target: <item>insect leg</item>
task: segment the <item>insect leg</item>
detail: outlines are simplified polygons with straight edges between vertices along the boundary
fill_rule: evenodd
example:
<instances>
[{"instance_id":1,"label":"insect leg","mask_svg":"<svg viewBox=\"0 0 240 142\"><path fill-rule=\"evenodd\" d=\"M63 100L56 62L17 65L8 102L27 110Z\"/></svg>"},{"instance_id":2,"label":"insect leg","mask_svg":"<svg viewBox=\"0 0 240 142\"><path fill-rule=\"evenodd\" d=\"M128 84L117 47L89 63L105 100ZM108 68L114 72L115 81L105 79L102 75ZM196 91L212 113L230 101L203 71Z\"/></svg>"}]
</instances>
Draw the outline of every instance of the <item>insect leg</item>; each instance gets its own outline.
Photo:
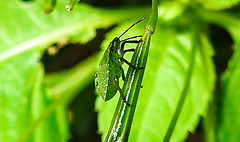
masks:
<instances>
[{"instance_id":1,"label":"insect leg","mask_svg":"<svg viewBox=\"0 0 240 142\"><path fill-rule=\"evenodd\" d=\"M119 89L118 89L120 93L120 95L122 98L122 99L124 102L125 103L129 106L131 105L126 101L126 99L123 94L122 89L121 90L119 86Z\"/></svg>"},{"instance_id":2,"label":"insect leg","mask_svg":"<svg viewBox=\"0 0 240 142\"><path fill-rule=\"evenodd\" d=\"M122 50L124 50L124 47L126 43L138 43L142 41L142 39L138 40L133 40L121 41L120 48ZM126 52L130 52L132 49L129 51ZM124 53L126 53L125 50Z\"/></svg>"},{"instance_id":3,"label":"insect leg","mask_svg":"<svg viewBox=\"0 0 240 142\"><path fill-rule=\"evenodd\" d=\"M133 39L138 37L142 37L142 35L138 35L140 36L134 36L121 40L122 42L125 41L130 40L128 39Z\"/></svg>"},{"instance_id":4,"label":"insect leg","mask_svg":"<svg viewBox=\"0 0 240 142\"><path fill-rule=\"evenodd\" d=\"M136 50L133 48L129 49L124 50L124 54L127 52L134 52Z\"/></svg>"},{"instance_id":5,"label":"insect leg","mask_svg":"<svg viewBox=\"0 0 240 142\"><path fill-rule=\"evenodd\" d=\"M141 39L137 40L125 40L121 41L122 45L121 43L121 47L124 47L126 43L139 43L143 40Z\"/></svg>"},{"instance_id":6,"label":"insect leg","mask_svg":"<svg viewBox=\"0 0 240 142\"><path fill-rule=\"evenodd\" d=\"M121 60L127 64L132 68L138 70L139 69L143 69L143 67L136 67L130 63L125 59L124 58L120 58Z\"/></svg>"},{"instance_id":7,"label":"insect leg","mask_svg":"<svg viewBox=\"0 0 240 142\"><path fill-rule=\"evenodd\" d=\"M125 81L125 77L124 70L120 65L120 67L122 71L122 80Z\"/></svg>"}]
</instances>

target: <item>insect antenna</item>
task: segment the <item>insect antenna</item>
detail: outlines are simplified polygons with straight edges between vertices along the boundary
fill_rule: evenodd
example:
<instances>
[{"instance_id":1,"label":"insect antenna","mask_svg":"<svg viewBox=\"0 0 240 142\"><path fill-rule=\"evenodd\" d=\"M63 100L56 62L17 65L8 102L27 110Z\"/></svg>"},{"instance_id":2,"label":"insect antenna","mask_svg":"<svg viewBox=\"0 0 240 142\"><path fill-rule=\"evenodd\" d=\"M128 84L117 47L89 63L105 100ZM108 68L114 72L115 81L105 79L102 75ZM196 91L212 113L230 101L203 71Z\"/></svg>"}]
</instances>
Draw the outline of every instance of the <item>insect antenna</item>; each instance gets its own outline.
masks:
<instances>
[{"instance_id":1,"label":"insect antenna","mask_svg":"<svg viewBox=\"0 0 240 142\"><path fill-rule=\"evenodd\" d=\"M128 29L129 31L133 26L142 21L147 18L145 17L144 17L132 25L126 30L117 38L119 38L125 34L127 31L128 33Z\"/></svg>"}]
</instances>

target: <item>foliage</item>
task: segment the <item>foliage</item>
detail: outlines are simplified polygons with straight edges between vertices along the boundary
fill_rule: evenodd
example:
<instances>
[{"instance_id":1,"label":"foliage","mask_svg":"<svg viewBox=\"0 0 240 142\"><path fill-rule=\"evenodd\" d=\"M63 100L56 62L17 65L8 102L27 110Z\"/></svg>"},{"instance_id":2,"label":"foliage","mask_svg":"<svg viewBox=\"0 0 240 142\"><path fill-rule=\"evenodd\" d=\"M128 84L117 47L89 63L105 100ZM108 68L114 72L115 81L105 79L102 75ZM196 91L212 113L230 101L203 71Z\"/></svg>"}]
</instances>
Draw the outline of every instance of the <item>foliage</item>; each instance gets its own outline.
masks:
<instances>
[{"instance_id":1,"label":"foliage","mask_svg":"<svg viewBox=\"0 0 240 142\"><path fill-rule=\"evenodd\" d=\"M192 48L196 48L192 74L186 98L170 141L185 141L189 132L194 133L202 116L204 120L203 129L206 141L229 141L234 142L239 140L240 116L238 99L240 95L239 84L239 70L240 18L236 11L228 9L238 5L239 0L230 1L226 0L205 0L193 1L185 0L165 1L161 0L159 4L158 14L159 13L157 29L152 37L147 65L143 79L143 87L140 92L139 98L130 134L129 141L162 141L168 128L187 78L192 56ZM0 114L0 141L10 142L15 141L67 141L71 136L69 121L67 117L67 104L73 103L78 94L87 98L91 95L80 94L93 82L96 69L103 52L99 52L90 55L72 68L52 73L45 73L45 67L40 60L51 45L57 45L66 38L68 43L85 45L98 36L97 29L111 29L103 40L101 46L104 51L112 39L120 34L133 23L143 17L149 17L150 11L150 6L137 5L133 6L126 1L122 2L123 7L107 8L102 8L81 2L69 12L64 8L68 1L58 0L52 13L45 14L39 1L31 1L27 2L10 0L0 0L0 7ZM210 24L216 25L228 31L234 42L234 53L222 78L222 86L215 92L216 81L221 77L216 74L217 70L212 59L214 52L209 36L210 30ZM99 95L96 99L96 109L98 113L98 120L99 132L104 140L112 118L119 94L107 102L103 101ZM146 21L132 28L123 38L143 34ZM197 39L195 39L196 33L192 32L193 28L197 29ZM130 60L132 54L127 54L126 58ZM128 67L124 65L124 70L127 71ZM128 49L135 45L127 45Z\"/></svg>"}]
</instances>

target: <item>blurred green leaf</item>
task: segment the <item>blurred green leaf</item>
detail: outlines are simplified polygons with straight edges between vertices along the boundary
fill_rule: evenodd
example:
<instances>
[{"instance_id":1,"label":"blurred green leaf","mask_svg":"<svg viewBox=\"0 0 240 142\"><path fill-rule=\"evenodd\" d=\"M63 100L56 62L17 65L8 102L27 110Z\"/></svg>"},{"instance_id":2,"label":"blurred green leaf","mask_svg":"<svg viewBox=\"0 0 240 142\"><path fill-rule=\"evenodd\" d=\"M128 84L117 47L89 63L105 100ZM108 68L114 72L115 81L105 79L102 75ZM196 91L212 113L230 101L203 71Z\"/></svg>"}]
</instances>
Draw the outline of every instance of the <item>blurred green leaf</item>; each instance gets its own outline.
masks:
<instances>
[{"instance_id":1,"label":"blurred green leaf","mask_svg":"<svg viewBox=\"0 0 240 142\"><path fill-rule=\"evenodd\" d=\"M235 48L234 53L231 59L228 64L228 68L225 72L223 78L222 76L223 85L221 89L221 96L222 104L218 118L219 121L217 127L217 137L219 142L230 141L235 142L239 141L240 137L239 135L240 129L240 122L239 124L240 116L239 106L240 107L238 100L240 99L239 93L240 95L239 83L240 85L239 79L240 81L240 61L239 63L240 57L240 50L239 52L240 44L240 36L239 32L240 28L240 24L239 15L228 15L228 17L224 17L224 19L228 24L223 25L229 32L231 35L234 41L234 46Z\"/></svg>"},{"instance_id":2,"label":"blurred green leaf","mask_svg":"<svg viewBox=\"0 0 240 142\"><path fill-rule=\"evenodd\" d=\"M53 139L57 141L62 141L68 139L69 135L68 126L66 126L67 122L66 117L66 112L64 105L60 104L54 113L50 114L45 120L40 120L42 121L40 127L35 126L39 124L31 123L35 125L31 125L29 126L34 126L28 129L30 134L32 131L32 129L36 128L33 134L33 138L32 140L28 139L28 141L49 141L49 139ZM31 107L32 114L33 120L37 120L42 113L48 109L47 106L48 106L52 103L52 99L48 98L46 93L46 89L42 86L42 81L44 74L43 70L40 69L36 77L35 81L35 85L33 89L33 93L31 101L32 102ZM28 136L29 134L24 133L27 135L21 135L21 138L24 138L24 136ZM17 140L21 141L23 140L19 139Z\"/></svg>"},{"instance_id":3,"label":"blurred green leaf","mask_svg":"<svg viewBox=\"0 0 240 142\"><path fill-rule=\"evenodd\" d=\"M220 96L217 101L220 101L221 106L217 105L220 103L211 103L211 107L209 111L208 117L205 122L205 130L209 133L205 136L209 140L215 140L221 142L227 141L236 142L240 139L238 134L240 130L239 127L240 126L239 119L240 112L239 111L239 103L238 103L240 91L239 88L239 74L240 76L239 67L239 60L240 54L239 50L240 40L240 35L239 33L240 29L240 25L239 14L233 14L225 12L218 12L214 11L200 10L200 15L208 22L210 22L220 26L228 31L232 38L234 42L234 48L235 48L233 57L231 59L228 64L228 68L225 72L222 78L223 85L221 87L221 91L218 95ZM210 123L212 125L206 125Z\"/></svg>"},{"instance_id":4,"label":"blurred green leaf","mask_svg":"<svg viewBox=\"0 0 240 142\"><path fill-rule=\"evenodd\" d=\"M184 11L188 2L190 1L188 0L180 0L178 1L161 1L158 10L159 8L159 15L162 21L166 21L171 20L181 15Z\"/></svg>"},{"instance_id":5,"label":"blurred green leaf","mask_svg":"<svg viewBox=\"0 0 240 142\"><path fill-rule=\"evenodd\" d=\"M9 60L8 62L0 65L0 79L1 77L0 84L0 123L1 127L0 128L0 141L16 141L16 139L24 130L31 122L32 119L31 114L32 113L30 105L31 105L32 89L35 80L34 79L37 73L38 68L36 63L37 53L25 53L24 56L17 56L17 58ZM26 59L25 56L26 56L30 57Z\"/></svg>"},{"instance_id":6,"label":"blurred green leaf","mask_svg":"<svg viewBox=\"0 0 240 142\"><path fill-rule=\"evenodd\" d=\"M198 13L198 16L202 17L204 20L210 23L213 23L225 29L230 33L232 37L235 41L235 42L239 42L240 40L240 35L239 31L240 27L240 16L239 14L235 14L224 12L220 12L207 10L201 9L196 9Z\"/></svg>"},{"instance_id":7,"label":"blurred green leaf","mask_svg":"<svg viewBox=\"0 0 240 142\"><path fill-rule=\"evenodd\" d=\"M189 66L190 51L191 45L191 35L189 30L184 30L181 32L177 32L171 29L167 26L160 25L153 36L151 44L147 66L143 82L143 88L140 92L139 99L130 135L129 141L161 141L164 137L177 103L181 92L183 88L184 80L186 77L187 70ZM188 131L193 132L197 125L200 117L205 115L207 105L211 98L214 87L215 75L213 65L211 58L213 54L212 48L205 35L201 35L200 44L201 42L200 48L197 52L191 87L189 92L172 137L170 141L184 141L188 133ZM102 139L104 138L110 124L117 101L117 97L115 97L110 101L105 103L99 96L96 103L96 107L99 112L99 117L98 121L99 125L99 131L103 133ZM136 26L134 32L137 29ZM202 76L208 76L203 78ZM129 34L133 32L130 31Z\"/></svg>"},{"instance_id":8,"label":"blurred green leaf","mask_svg":"<svg viewBox=\"0 0 240 142\"><path fill-rule=\"evenodd\" d=\"M235 6L239 3L239 0L201 0L198 2L202 3L203 6L208 9L217 10L225 9Z\"/></svg>"},{"instance_id":9,"label":"blurred green leaf","mask_svg":"<svg viewBox=\"0 0 240 142\"><path fill-rule=\"evenodd\" d=\"M218 129L218 141L221 142L228 141L235 142L239 141L240 137L239 135L240 129L240 109L239 111L240 106L239 102L240 96L240 91L239 87L240 81L240 66L239 61L240 59L239 44L238 44L233 56L229 64L229 68L227 72L224 74L223 81L224 84L222 90L222 100L223 100L220 114L219 118Z\"/></svg>"},{"instance_id":10,"label":"blurred green leaf","mask_svg":"<svg viewBox=\"0 0 240 142\"><path fill-rule=\"evenodd\" d=\"M75 12L68 12L64 9L64 5L60 0L56 6L56 10L50 14L46 15L42 10L40 4L31 2L27 3L12 1L5 1L0 5L5 6L1 10L1 14L0 25L3 29L0 34L0 37L2 41L0 44L1 49L0 50L0 63L9 58L13 56L27 51L32 49L41 48L46 48L50 44L57 42L60 38L67 37L73 37L69 39L76 39L76 36L79 36L78 41L85 43L90 40L94 37L96 33L94 32L96 28L104 24L99 21L99 17L96 12L92 12L92 10L89 6L85 5L80 6L76 8Z\"/></svg>"}]
</instances>

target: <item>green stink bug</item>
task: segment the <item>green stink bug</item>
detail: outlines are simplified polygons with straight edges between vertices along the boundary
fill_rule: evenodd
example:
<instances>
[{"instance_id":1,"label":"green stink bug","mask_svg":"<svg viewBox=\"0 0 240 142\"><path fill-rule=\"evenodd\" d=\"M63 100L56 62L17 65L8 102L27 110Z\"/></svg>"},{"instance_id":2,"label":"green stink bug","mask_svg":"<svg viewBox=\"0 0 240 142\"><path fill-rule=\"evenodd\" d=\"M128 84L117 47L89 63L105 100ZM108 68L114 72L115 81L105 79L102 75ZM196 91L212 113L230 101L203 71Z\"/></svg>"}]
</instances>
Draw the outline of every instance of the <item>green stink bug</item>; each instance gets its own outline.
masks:
<instances>
[{"instance_id":1,"label":"green stink bug","mask_svg":"<svg viewBox=\"0 0 240 142\"><path fill-rule=\"evenodd\" d=\"M136 67L130 63L125 59L123 57L126 52L133 52L134 50L135 49L130 49L124 50L124 47L126 43L137 43L141 42L141 38L140 40L130 40L142 36L135 36L127 38L123 40L120 40L121 35L122 36L130 29L136 24L140 22L145 19L145 17L143 18L132 25L119 36L114 38L110 43L103 56L100 62L99 67L99 68L96 75L95 76L95 85L97 88L97 92L100 94L104 101L107 101L114 97L118 89L123 100L126 104L130 106L130 105L126 100L123 94L119 85L119 79L121 76L123 81L125 80L124 69L123 71L122 65L124 62L134 69L143 69L140 67Z\"/></svg>"}]
</instances>

